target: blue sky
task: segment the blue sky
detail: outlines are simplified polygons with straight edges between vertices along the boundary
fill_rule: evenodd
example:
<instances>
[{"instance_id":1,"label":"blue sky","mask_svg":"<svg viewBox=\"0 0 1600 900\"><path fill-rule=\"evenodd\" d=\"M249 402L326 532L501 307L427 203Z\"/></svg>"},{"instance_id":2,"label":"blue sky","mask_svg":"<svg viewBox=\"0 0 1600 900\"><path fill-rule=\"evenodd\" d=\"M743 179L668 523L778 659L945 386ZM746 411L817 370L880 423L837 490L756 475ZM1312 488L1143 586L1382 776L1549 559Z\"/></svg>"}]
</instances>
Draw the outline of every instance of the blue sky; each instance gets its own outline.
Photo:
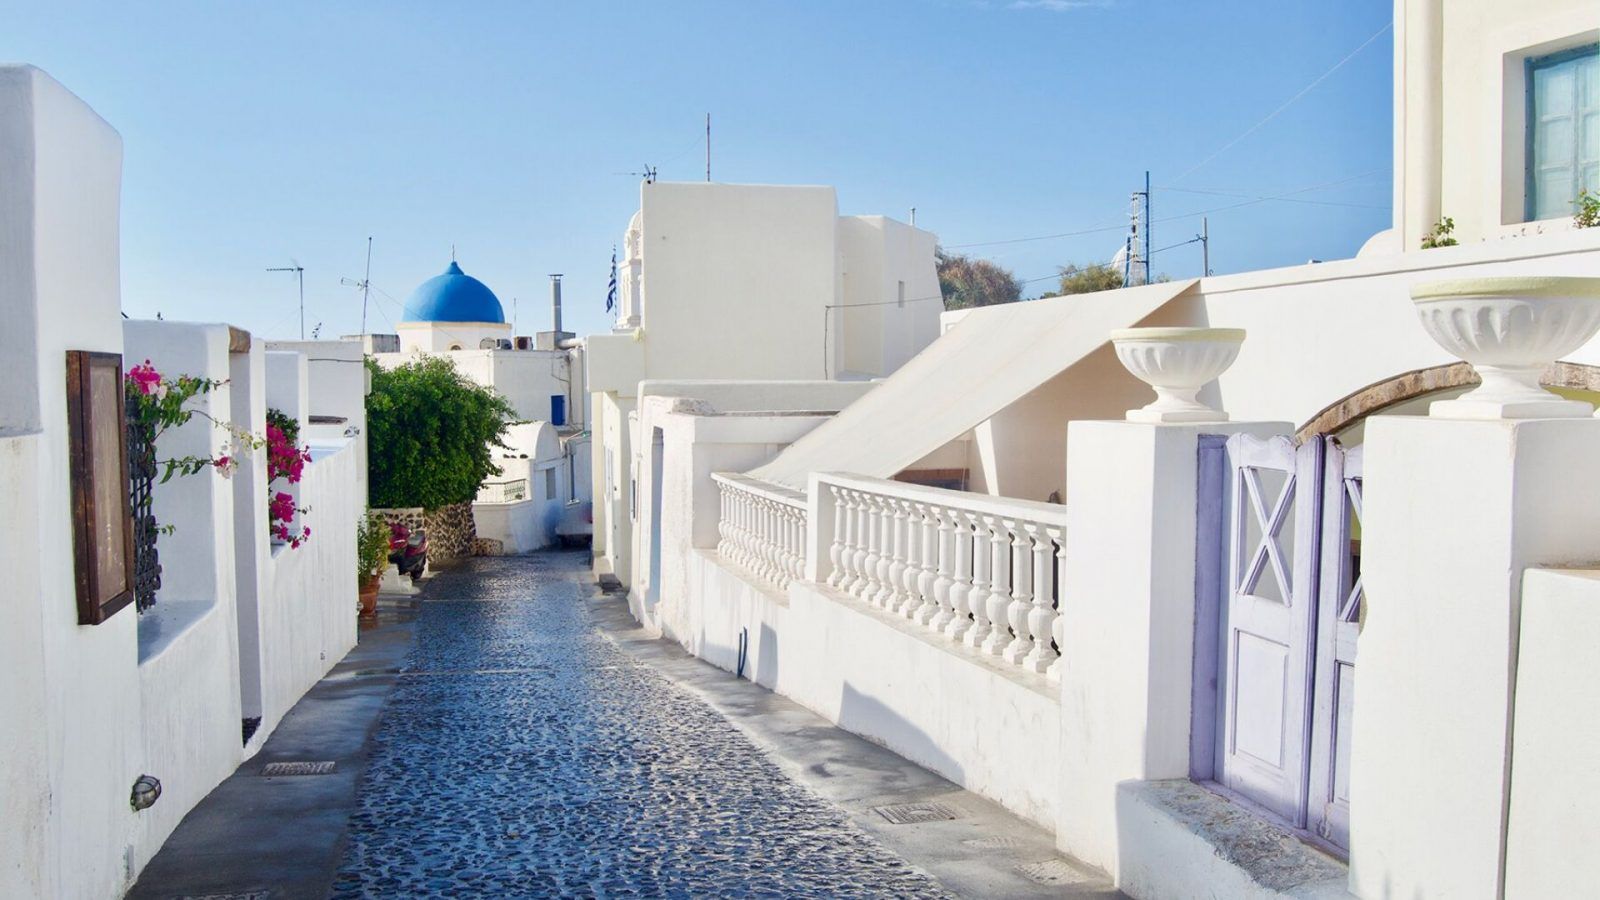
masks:
<instances>
[{"instance_id":1,"label":"blue sky","mask_svg":"<svg viewBox=\"0 0 1600 900\"><path fill-rule=\"evenodd\" d=\"M1390 221L1392 43L1387 31L1270 121L1191 172L1384 28L1393 13L1390 0L1307 3L1164 0L854 0L805 2L577 3L485 2L0 2L0 60L36 63L92 105L124 136L123 307L130 315L229 321L272 339L298 333L293 275L263 271L296 260L305 267L308 330L320 321L325 336L358 330L360 297L339 278L361 278L367 235L374 236L372 330L388 330L409 290L447 265L453 243L462 266L494 288L525 334L548 327L546 272L565 272L568 327L585 333L610 327L603 305L610 255L637 203L637 170L655 164L664 180L703 179L703 114L713 113L713 174L717 181L834 184L842 213L905 215L908 208L949 247L992 258L1032 280L1062 264L1107 259L1123 240L1118 232L990 244L1120 222L1148 167L1154 183L1155 248L1192 238L1200 219L1172 217L1315 187L1289 202L1259 202L1211 214L1212 268L1221 273L1347 256ZM1198 244L1157 254L1154 268L1178 278L1200 272Z\"/></svg>"}]
</instances>

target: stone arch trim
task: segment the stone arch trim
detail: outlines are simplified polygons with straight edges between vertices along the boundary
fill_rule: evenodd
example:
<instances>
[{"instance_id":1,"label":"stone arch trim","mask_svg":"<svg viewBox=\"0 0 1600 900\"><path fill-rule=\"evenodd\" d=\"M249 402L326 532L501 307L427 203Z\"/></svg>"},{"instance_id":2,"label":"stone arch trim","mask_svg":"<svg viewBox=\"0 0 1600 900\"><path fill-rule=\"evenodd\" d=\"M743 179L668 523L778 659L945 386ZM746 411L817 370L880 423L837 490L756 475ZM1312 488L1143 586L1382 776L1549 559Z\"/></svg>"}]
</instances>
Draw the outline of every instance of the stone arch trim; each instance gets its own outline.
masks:
<instances>
[{"instance_id":1,"label":"stone arch trim","mask_svg":"<svg viewBox=\"0 0 1600 900\"><path fill-rule=\"evenodd\" d=\"M1295 435L1297 443L1316 435L1337 433L1366 417L1401 403L1433 392L1479 384L1479 378L1466 362L1412 370L1364 387L1325 407L1300 426ZM1600 392L1600 366L1561 361L1550 365L1541 377L1541 383L1550 386Z\"/></svg>"}]
</instances>

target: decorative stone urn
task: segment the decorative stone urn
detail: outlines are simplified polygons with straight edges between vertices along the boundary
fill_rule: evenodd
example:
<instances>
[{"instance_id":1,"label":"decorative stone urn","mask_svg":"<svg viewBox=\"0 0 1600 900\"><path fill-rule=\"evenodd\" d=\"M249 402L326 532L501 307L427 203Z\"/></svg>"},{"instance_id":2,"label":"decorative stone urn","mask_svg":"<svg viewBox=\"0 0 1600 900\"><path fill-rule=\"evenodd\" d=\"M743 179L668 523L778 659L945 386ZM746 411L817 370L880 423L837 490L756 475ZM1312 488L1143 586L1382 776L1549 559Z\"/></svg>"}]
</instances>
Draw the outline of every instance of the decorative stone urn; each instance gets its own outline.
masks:
<instances>
[{"instance_id":1,"label":"decorative stone urn","mask_svg":"<svg viewBox=\"0 0 1600 900\"><path fill-rule=\"evenodd\" d=\"M1424 329L1443 349L1471 364L1483 383L1458 399L1433 402L1430 407L1430 416L1471 419L1505 419L1590 416L1593 405L1563 398L1539 386L1539 376L1552 362L1584 345L1600 328L1600 278L1552 277L1500 277L1443 281L1413 285L1412 298Z\"/></svg>"},{"instance_id":2,"label":"decorative stone urn","mask_svg":"<svg viewBox=\"0 0 1600 900\"><path fill-rule=\"evenodd\" d=\"M1245 334L1244 329L1192 327L1147 327L1113 330L1111 337L1118 358L1129 372L1155 389L1157 400L1143 408L1127 411L1126 420L1150 423L1228 422L1228 415L1199 401L1196 396L1201 388L1221 375L1236 359Z\"/></svg>"}]
</instances>

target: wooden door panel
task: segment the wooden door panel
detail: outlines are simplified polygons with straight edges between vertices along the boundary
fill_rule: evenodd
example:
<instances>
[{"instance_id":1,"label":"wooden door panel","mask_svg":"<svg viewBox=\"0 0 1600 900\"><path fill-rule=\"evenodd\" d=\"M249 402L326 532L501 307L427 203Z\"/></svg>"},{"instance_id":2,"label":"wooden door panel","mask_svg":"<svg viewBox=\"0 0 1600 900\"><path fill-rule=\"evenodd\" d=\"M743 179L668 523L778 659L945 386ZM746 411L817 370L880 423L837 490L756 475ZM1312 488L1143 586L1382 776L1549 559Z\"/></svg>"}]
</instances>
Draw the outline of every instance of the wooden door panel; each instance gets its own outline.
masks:
<instances>
[{"instance_id":1,"label":"wooden door panel","mask_svg":"<svg viewBox=\"0 0 1600 900\"><path fill-rule=\"evenodd\" d=\"M1220 628L1218 781L1299 826L1305 825L1313 653L1317 535L1319 531L1321 443L1315 442L1297 448L1286 435L1264 440L1240 434L1228 439L1228 550Z\"/></svg>"}]
</instances>

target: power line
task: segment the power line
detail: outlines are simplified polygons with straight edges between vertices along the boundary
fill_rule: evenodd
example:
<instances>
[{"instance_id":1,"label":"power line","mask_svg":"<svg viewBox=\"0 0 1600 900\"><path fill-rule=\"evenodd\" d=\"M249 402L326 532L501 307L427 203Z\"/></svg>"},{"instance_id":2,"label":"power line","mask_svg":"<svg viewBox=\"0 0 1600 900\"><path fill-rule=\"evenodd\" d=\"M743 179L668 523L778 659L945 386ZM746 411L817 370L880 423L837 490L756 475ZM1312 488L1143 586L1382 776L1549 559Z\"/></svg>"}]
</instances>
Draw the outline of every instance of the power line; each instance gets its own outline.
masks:
<instances>
[{"instance_id":1,"label":"power line","mask_svg":"<svg viewBox=\"0 0 1600 900\"><path fill-rule=\"evenodd\" d=\"M1165 223L1235 209L1263 202L1282 201L1302 194L1333 187L1364 178L1385 170L1379 169L1366 172L1340 179L1271 196L1249 198L1240 202L1156 219L1152 222ZM1074 231L1020 238L949 245L948 249L959 249L973 247L1003 245L1030 242L1114 231L1124 231L1127 227L1126 222L1090 227Z\"/></svg>"},{"instance_id":2,"label":"power line","mask_svg":"<svg viewBox=\"0 0 1600 900\"><path fill-rule=\"evenodd\" d=\"M1296 93L1266 116L1174 179L1177 183L1209 163L1268 123L1336 72L1391 28L1393 22L1388 22L1333 66Z\"/></svg>"},{"instance_id":3,"label":"power line","mask_svg":"<svg viewBox=\"0 0 1600 900\"><path fill-rule=\"evenodd\" d=\"M1364 204L1285 197L1278 198L1262 197L1249 192L1217 190L1189 189L1165 186L1158 186L1158 189L1191 194L1237 197L1256 200L1276 200L1283 202L1338 207L1387 211L1391 207L1372 204Z\"/></svg>"}]
</instances>

